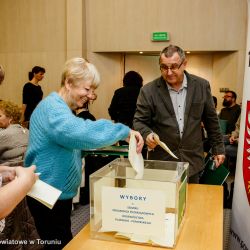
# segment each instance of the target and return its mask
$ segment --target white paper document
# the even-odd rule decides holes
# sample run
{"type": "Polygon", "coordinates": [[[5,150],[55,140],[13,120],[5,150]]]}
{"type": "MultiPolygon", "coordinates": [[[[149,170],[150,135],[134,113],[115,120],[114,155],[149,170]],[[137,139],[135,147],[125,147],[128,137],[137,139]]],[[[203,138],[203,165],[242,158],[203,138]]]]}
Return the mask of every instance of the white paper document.
{"type": "Polygon", "coordinates": [[[137,175],[134,177],[137,179],[142,179],[144,171],[144,161],[141,153],[138,154],[136,151],[137,144],[136,139],[134,134],[132,133],[130,137],[129,147],[129,151],[128,156],[130,163],[135,171],[136,171],[137,175]]]}
{"type": "Polygon", "coordinates": [[[168,247],[172,247],[174,246],[175,238],[175,230],[174,232],[175,226],[175,214],[169,213],[168,212],[165,216],[165,219],[166,233],[164,237],[157,237],[153,236],[149,239],[152,241],[153,245],[156,245],[168,247]]]}
{"type": "Polygon", "coordinates": [[[38,179],[31,189],[28,193],[27,195],[37,200],[49,208],[52,209],[54,205],[58,199],[62,192],[63,191],[61,191],[46,183],[38,179]]]}
{"type": "Polygon", "coordinates": [[[148,236],[163,237],[165,236],[165,200],[166,198],[164,192],[160,190],[122,188],[110,187],[103,187],[102,192],[102,225],[101,232],[122,232],[121,236],[125,238],[130,238],[132,233],[133,238],[136,237],[141,239],[139,240],[145,240],[148,236]]]}
{"type": "Polygon", "coordinates": [[[175,242],[175,234],[174,230],[175,222],[175,215],[168,212],[165,216],[165,234],[164,236],[142,235],[143,234],[129,233],[117,232],[114,237],[126,239],[137,243],[146,243],[155,246],[173,247],[175,242]]]}
{"type": "Polygon", "coordinates": [[[168,147],[165,143],[161,141],[158,135],[154,133],[154,138],[158,145],[161,147],[173,157],[177,159],[179,158],[168,148],[168,147]]]}

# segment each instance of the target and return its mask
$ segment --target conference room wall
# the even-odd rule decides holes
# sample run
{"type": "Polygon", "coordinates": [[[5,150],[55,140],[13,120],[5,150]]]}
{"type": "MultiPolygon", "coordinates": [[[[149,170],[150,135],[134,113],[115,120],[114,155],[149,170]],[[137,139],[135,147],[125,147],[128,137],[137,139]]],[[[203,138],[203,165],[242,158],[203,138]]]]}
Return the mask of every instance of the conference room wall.
{"type": "Polygon", "coordinates": [[[169,32],[170,36],[170,43],[178,44],[186,50],[197,51],[232,51],[241,49],[245,49],[247,9],[247,0],[207,0],[150,0],[86,0],[86,12],[88,16],[88,33],[89,51],[101,52],[148,51],[159,51],[169,42],[152,42],[151,39],[152,32],[161,31],[169,32]]]}
{"type": "Polygon", "coordinates": [[[84,19],[85,13],[84,1],[80,0],[7,0],[0,0],[0,63],[5,68],[6,76],[4,83],[0,87],[0,99],[5,99],[13,101],[21,105],[22,101],[22,90],[24,83],[28,81],[28,72],[36,65],[43,66],[46,70],[46,74],[41,83],[45,98],[50,92],[59,90],[61,79],[61,74],[64,62],[69,58],[76,56],[81,56],[86,55],[86,36],[84,19]]]}
{"type": "Polygon", "coordinates": [[[88,58],[96,64],[102,75],[102,86],[97,90],[98,94],[104,101],[98,100],[91,106],[91,110],[96,116],[109,118],[107,110],[114,90],[122,85],[122,78],[126,70],[138,68],[144,77],[145,82],[149,81],[159,75],[158,66],[158,60],[145,56],[140,57],[130,53],[142,51],[145,53],[158,52],[170,43],[179,45],[186,50],[196,52],[196,56],[191,54],[187,69],[194,73],[208,78],[211,84],[212,93],[218,97],[218,109],[221,109],[221,97],[225,94],[220,92],[220,88],[229,88],[235,90],[238,94],[240,103],[242,92],[242,86],[244,74],[245,50],[246,40],[247,1],[221,0],[202,1],[192,0],[188,1],[184,0],[173,1],[165,0],[140,0],[136,1],[130,0],[108,0],[104,1],[98,0],[86,0],[86,15],[87,25],[86,30],[88,58]],[[151,42],[151,34],[155,31],[169,31],[170,37],[170,42],[151,42]]]}

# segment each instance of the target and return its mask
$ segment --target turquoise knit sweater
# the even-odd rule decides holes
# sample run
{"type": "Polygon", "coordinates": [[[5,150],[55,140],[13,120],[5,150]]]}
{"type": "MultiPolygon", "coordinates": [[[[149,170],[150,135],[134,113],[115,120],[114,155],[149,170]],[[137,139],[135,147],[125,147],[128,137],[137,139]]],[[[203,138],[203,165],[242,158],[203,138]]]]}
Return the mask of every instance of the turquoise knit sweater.
{"type": "Polygon", "coordinates": [[[95,121],[86,120],[76,117],[68,106],[60,96],[55,91],[39,103],[32,115],[30,123],[30,133],[29,142],[25,158],[25,166],[29,166],[33,164],[37,166],[37,172],[41,172],[40,179],[62,191],[60,199],[69,199],[75,196],[81,181],[82,164],[81,159],[81,150],[88,149],[94,149],[114,144],[117,140],[122,140],[128,137],[130,128],[120,123],[115,124],[110,121],[102,119],[95,121]]]}

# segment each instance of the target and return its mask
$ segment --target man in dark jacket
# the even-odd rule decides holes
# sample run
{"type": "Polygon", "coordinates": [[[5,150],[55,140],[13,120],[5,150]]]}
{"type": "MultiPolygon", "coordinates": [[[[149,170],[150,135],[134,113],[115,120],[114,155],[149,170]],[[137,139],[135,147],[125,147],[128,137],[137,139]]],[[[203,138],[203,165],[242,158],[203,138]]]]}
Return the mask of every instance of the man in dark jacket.
{"type": "Polygon", "coordinates": [[[154,139],[154,133],[158,134],[161,140],[166,143],[173,152],[179,159],[176,161],[189,162],[189,182],[198,183],[199,179],[199,172],[203,169],[204,157],[201,127],[201,122],[203,122],[205,128],[212,146],[212,151],[217,167],[223,163],[225,155],[223,140],[220,130],[219,124],[210,88],[209,82],[199,77],[189,74],[185,70],[187,62],[185,57],[185,53],[181,48],[171,45],[164,49],[160,54],[160,62],[161,77],[147,84],[142,88],[137,101],[137,108],[134,119],[133,127],[141,133],[149,149],[155,149],[148,152],[149,159],[162,160],[167,160],[171,161],[176,160],[159,147],[154,139]]]}

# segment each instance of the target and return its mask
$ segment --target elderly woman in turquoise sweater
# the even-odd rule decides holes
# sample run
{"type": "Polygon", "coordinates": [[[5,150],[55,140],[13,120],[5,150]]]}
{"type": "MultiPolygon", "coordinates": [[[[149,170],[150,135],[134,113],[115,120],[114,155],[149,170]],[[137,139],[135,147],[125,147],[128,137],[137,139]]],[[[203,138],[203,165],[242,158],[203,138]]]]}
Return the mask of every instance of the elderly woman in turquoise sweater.
{"type": "Polygon", "coordinates": [[[115,124],[108,120],[102,119],[95,121],[86,120],[76,117],[73,113],[76,109],[81,108],[92,96],[100,81],[99,73],[94,65],[82,58],[72,58],[66,62],[63,70],[60,91],[52,93],[39,103],[31,116],[30,125],[30,134],[29,143],[25,159],[25,166],[36,165],[37,172],[40,172],[40,179],[62,191],[62,193],[59,199],[51,210],[32,198],[28,198],[28,204],[31,212],[35,220],[36,226],[41,239],[45,241],[46,249],[62,249],[72,238],[70,217],[72,206],[72,198],[76,195],[81,179],[82,164],[81,157],[81,150],[94,149],[106,146],[111,145],[120,140],[129,140],[131,133],[135,133],[137,141],[137,152],[141,152],[144,142],[139,132],[133,131],[128,127],[120,123],[115,124]]]}

